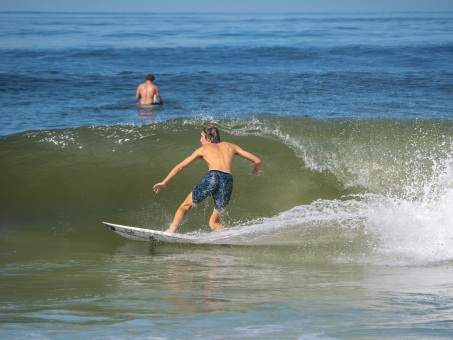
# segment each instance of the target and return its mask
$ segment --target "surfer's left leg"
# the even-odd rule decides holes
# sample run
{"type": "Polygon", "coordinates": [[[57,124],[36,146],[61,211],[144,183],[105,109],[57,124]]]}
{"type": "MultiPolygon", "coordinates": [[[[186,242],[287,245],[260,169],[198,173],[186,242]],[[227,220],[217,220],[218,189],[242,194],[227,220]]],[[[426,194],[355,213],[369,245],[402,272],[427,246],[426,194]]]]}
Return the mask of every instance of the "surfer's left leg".
{"type": "Polygon", "coordinates": [[[217,230],[215,231],[221,230],[223,229],[223,225],[220,223],[220,219],[222,215],[217,209],[214,209],[209,221],[209,225],[212,230],[217,230]]]}
{"type": "Polygon", "coordinates": [[[192,194],[191,192],[177,210],[174,217],[173,221],[171,225],[165,232],[174,233],[177,229],[180,223],[183,219],[185,215],[185,214],[193,205],[192,198],[192,194]]]}

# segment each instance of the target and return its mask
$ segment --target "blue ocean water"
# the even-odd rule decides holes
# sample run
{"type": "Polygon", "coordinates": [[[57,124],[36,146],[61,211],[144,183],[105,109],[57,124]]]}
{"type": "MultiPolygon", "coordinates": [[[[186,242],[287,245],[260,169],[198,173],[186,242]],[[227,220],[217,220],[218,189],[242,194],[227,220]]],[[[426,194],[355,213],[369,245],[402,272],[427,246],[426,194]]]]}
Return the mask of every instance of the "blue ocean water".
{"type": "Polygon", "coordinates": [[[178,117],[221,116],[250,116],[267,114],[281,116],[306,116],[318,118],[341,117],[392,117],[405,118],[452,117],[452,13],[328,14],[97,14],[60,13],[1,13],[0,34],[1,49],[0,80],[1,109],[0,116],[1,136],[29,130],[125,123],[147,123],[151,120],[164,120],[178,117]],[[166,104],[150,117],[134,105],[136,88],[147,73],[154,73],[166,104]]]}
{"type": "Polygon", "coordinates": [[[7,338],[80,338],[239,339],[272,338],[322,339],[444,339],[452,338],[453,226],[453,13],[363,13],[195,14],[19,13],[0,13],[0,293],[0,336],[7,338]],[[217,234],[208,233],[207,220],[213,205],[209,200],[189,212],[179,231],[223,241],[229,246],[193,246],[128,241],[106,229],[100,221],[165,230],[176,209],[206,170],[200,161],[180,173],[161,194],[153,194],[152,185],[162,180],[171,168],[198,147],[200,128],[208,123],[218,125],[223,139],[238,144],[263,159],[263,176],[251,177],[249,163],[238,159],[234,165],[234,194],[223,219],[227,229],[217,234]],[[146,109],[136,106],[135,91],[147,73],[155,74],[165,105],[146,109]]]}

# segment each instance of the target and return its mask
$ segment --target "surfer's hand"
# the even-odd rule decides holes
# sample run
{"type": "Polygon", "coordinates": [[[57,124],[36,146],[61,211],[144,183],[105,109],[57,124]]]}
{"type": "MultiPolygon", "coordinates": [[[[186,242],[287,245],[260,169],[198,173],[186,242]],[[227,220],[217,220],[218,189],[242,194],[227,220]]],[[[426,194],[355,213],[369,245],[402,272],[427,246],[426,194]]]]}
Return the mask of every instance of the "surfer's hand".
{"type": "Polygon", "coordinates": [[[262,171],[260,169],[254,168],[252,172],[252,175],[256,176],[260,176],[262,173],[262,171]]]}
{"type": "Polygon", "coordinates": [[[154,192],[159,193],[161,189],[165,188],[167,186],[166,183],[162,182],[155,184],[153,187],[154,192]]]}

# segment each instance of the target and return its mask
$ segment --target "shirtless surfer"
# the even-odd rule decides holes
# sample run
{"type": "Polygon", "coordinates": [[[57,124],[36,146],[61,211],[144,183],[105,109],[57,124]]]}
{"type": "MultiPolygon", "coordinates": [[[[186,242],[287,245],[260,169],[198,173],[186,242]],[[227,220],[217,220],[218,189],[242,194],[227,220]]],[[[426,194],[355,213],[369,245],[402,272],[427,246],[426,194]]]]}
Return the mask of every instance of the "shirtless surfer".
{"type": "Polygon", "coordinates": [[[176,211],[172,224],[166,232],[175,233],[186,212],[196,204],[208,197],[212,196],[214,200],[214,209],[209,221],[209,225],[212,230],[219,230],[223,229],[220,219],[224,210],[229,202],[233,187],[232,164],[235,155],[240,156],[254,163],[253,175],[260,175],[261,160],[257,157],[234,144],[220,141],[220,137],[218,129],[212,126],[208,126],[202,129],[200,141],[202,146],[193,152],[190,156],[174,167],[163,181],[154,185],[153,190],[157,193],[167,186],[168,182],[187,166],[196,160],[201,158],[208,164],[208,171],[206,175],[188,196],[176,211]]]}
{"type": "Polygon", "coordinates": [[[143,105],[158,104],[162,105],[163,103],[159,90],[157,86],[152,83],[155,79],[154,74],[148,74],[145,79],[146,79],[145,83],[140,84],[137,89],[136,94],[136,99],[141,99],[140,104],[143,105]],[[158,98],[158,103],[155,99],[155,96],[158,98]]]}

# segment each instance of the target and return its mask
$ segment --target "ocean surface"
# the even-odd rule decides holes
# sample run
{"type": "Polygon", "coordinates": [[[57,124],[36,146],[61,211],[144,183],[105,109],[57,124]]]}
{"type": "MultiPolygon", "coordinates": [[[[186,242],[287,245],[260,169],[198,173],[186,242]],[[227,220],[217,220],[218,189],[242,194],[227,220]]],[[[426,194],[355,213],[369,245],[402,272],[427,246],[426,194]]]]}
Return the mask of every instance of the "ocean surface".
{"type": "MultiPolygon", "coordinates": [[[[452,339],[453,328],[453,13],[239,14],[168,14],[10,13],[0,13],[0,337],[6,339],[124,339],[452,339]],[[208,236],[225,240],[223,245],[161,244],[127,240],[104,227],[102,221],[164,231],[170,223],[176,209],[206,171],[205,162],[195,162],[172,180],[167,188],[157,195],[151,189],[178,163],[199,146],[200,130],[209,123],[219,127],[222,140],[235,143],[263,159],[262,176],[251,176],[252,165],[239,157],[234,164],[235,188],[223,221],[227,230],[208,236]],[[135,90],[149,72],[154,74],[165,105],[149,108],[136,106],[135,90]]],[[[206,237],[213,202],[209,199],[190,211],[178,231],[206,237]]]]}

